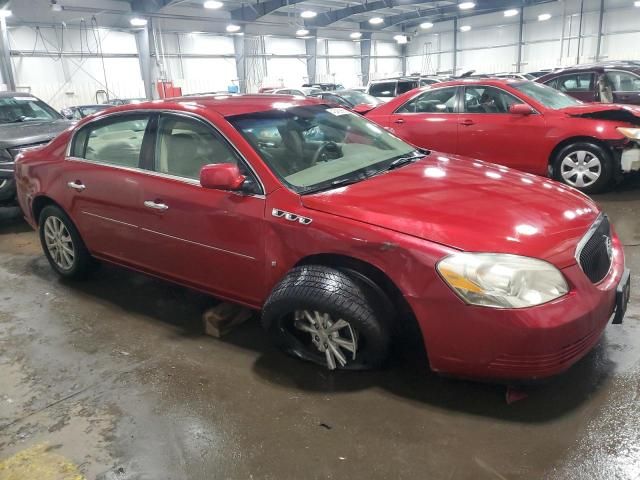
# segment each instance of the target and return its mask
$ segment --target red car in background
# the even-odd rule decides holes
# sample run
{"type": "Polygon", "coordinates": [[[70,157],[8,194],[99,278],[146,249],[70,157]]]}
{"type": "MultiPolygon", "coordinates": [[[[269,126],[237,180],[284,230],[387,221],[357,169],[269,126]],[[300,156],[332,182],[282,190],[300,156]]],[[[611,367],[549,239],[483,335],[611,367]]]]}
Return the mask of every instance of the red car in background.
{"type": "Polygon", "coordinates": [[[491,379],[540,378],[562,372],[594,347],[613,314],[615,324],[622,321],[628,300],[629,278],[620,241],[603,212],[587,197],[558,183],[491,164],[416,149],[356,113],[315,100],[279,95],[243,95],[228,97],[192,97],[120,107],[85,119],[43,148],[22,153],[17,160],[16,177],[19,202],[30,224],[38,230],[44,252],[53,269],[63,278],[83,278],[96,258],[162,278],[262,311],[262,323],[275,344],[291,354],[333,369],[361,369],[382,365],[400,332],[411,332],[425,346],[431,367],[438,372],[491,379]]]}
{"type": "Polygon", "coordinates": [[[549,87],[531,81],[486,78],[451,81],[412,91],[366,113],[367,117],[407,141],[419,147],[457,154],[488,161],[543,176],[549,176],[586,193],[600,192],[624,173],[640,169],[640,107],[584,103],[549,87]]]}

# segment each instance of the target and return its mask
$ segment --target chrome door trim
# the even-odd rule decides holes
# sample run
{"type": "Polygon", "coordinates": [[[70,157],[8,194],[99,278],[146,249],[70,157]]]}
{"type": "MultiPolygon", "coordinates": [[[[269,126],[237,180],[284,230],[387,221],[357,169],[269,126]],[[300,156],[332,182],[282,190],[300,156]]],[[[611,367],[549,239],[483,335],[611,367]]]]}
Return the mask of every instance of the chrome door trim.
{"type": "Polygon", "coordinates": [[[232,251],[193,241],[167,234],[153,230],[147,229],[143,227],[140,227],[140,230],[150,233],[180,241],[198,246],[233,255],[237,256],[251,260],[256,260],[256,258],[254,257],[237,252],[232,251]]]}
{"type": "Polygon", "coordinates": [[[118,224],[130,227],[134,229],[138,229],[139,227],[135,225],[131,224],[118,220],[117,220],[107,217],[102,216],[94,213],[88,212],[84,210],[80,212],[85,215],[91,216],[99,219],[118,224]]]}
{"type": "Polygon", "coordinates": [[[262,180],[255,170],[253,166],[231,140],[210,121],[201,115],[195,113],[169,109],[140,109],[134,110],[119,111],[103,114],[86,122],[79,128],[73,132],[67,144],[65,156],[65,160],[82,161],[92,164],[96,164],[157,175],[193,184],[200,185],[199,181],[196,180],[134,167],[125,167],[104,162],[83,159],[71,156],[71,147],[76,136],[79,131],[92,124],[108,118],[131,115],[152,114],[170,114],[198,120],[203,122],[209,126],[225,140],[254,175],[258,182],[262,191],[260,194],[243,194],[246,196],[252,196],[265,198],[266,190],[262,180]]]}

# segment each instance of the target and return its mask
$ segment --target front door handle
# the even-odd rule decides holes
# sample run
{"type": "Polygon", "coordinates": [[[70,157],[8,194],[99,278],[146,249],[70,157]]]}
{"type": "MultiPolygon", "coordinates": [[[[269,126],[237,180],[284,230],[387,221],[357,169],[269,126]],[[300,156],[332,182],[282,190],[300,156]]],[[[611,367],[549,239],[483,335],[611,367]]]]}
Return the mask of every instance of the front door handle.
{"type": "Polygon", "coordinates": [[[71,188],[79,192],[80,192],[86,189],[86,186],[79,181],[77,179],[76,181],[67,183],[68,188],[71,188]]]}
{"type": "Polygon", "coordinates": [[[460,124],[466,126],[470,126],[475,124],[475,122],[473,120],[469,119],[464,119],[462,120],[461,120],[460,124]]]}
{"type": "Polygon", "coordinates": [[[397,119],[393,122],[396,124],[404,124],[405,122],[405,120],[401,118],[399,119],[397,119]]]}
{"type": "Polygon", "coordinates": [[[154,201],[145,201],[144,204],[145,207],[150,208],[156,210],[165,211],[169,208],[166,204],[162,203],[158,203],[154,201]]]}

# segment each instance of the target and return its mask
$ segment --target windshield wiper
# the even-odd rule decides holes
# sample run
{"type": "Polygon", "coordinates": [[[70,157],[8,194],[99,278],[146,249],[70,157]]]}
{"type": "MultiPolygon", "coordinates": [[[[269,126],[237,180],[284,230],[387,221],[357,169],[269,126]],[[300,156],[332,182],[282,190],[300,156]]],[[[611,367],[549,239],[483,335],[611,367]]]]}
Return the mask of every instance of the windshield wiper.
{"type": "Polygon", "coordinates": [[[310,188],[300,193],[304,195],[307,194],[316,193],[327,190],[331,190],[331,189],[352,184],[359,182],[369,177],[365,176],[358,176],[356,177],[350,177],[337,180],[330,182],[332,183],[310,188]]]}
{"type": "Polygon", "coordinates": [[[419,153],[411,156],[406,156],[400,157],[392,161],[383,171],[389,171],[407,164],[412,163],[426,156],[427,155],[423,153],[419,153]]]}

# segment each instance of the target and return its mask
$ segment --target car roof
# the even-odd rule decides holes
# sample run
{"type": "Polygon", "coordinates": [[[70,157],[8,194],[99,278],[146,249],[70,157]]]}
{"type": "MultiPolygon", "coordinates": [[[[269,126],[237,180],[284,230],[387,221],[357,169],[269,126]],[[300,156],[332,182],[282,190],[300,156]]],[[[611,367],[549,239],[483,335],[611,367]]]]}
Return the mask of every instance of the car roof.
{"type": "Polygon", "coordinates": [[[509,78],[489,77],[483,78],[473,77],[471,78],[466,78],[451,80],[449,80],[428,86],[422,88],[440,88],[450,86],[473,85],[486,85],[500,87],[511,84],[519,84],[530,81],[518,78],[509,78]]]}
{"type": "Polygon", "coordinates": [[[283,107],[283,103],[288,107],[321,104],[321,100],[313,98],[278,94],[231,94],[229,95],[201,96],[178,97],[162,100],[149,101],[116,107],[114,111],[131,111],[149,109],[174,109],[188,111],[211,110],[225,117],[271,110],[283,107]]]}
{"type": "Polygon", "coordinates": [[[28,92],[10,91],[0,91],[0,98],[20,97],[24,97],[26,96],[30,97],[37,98],[34,94],[28,92]]]}

